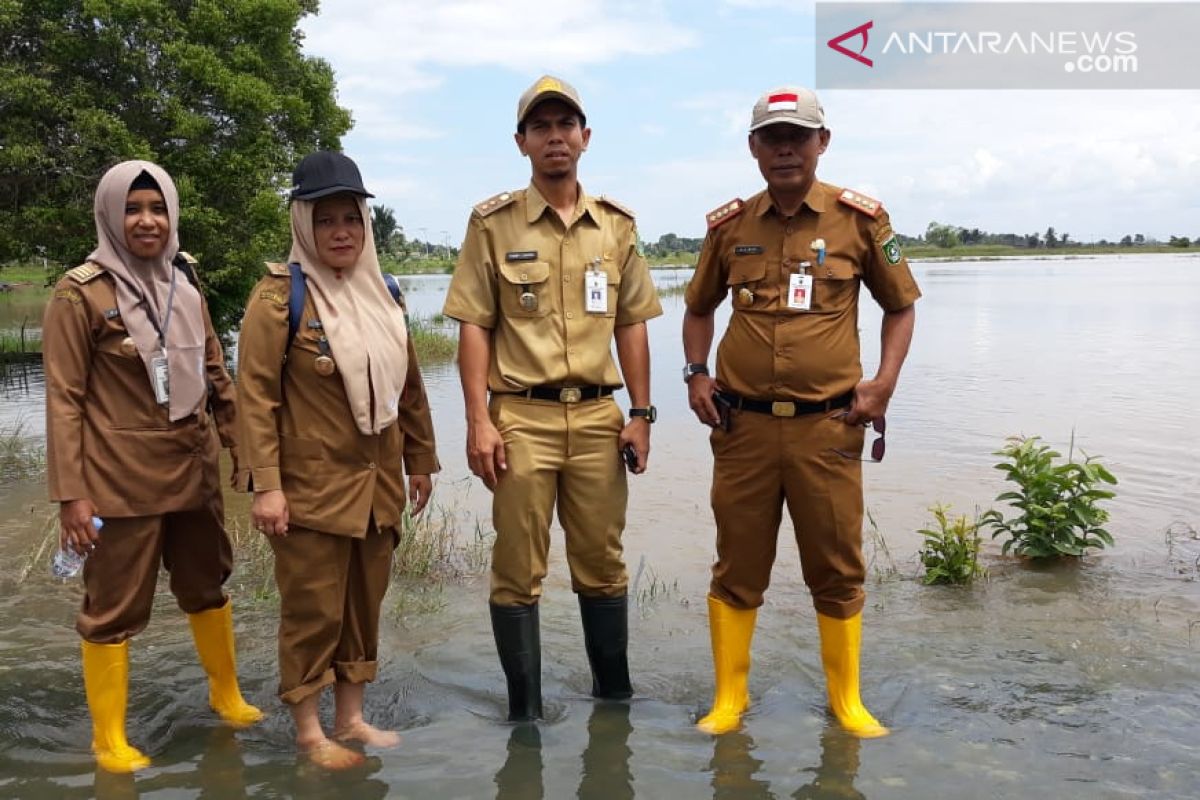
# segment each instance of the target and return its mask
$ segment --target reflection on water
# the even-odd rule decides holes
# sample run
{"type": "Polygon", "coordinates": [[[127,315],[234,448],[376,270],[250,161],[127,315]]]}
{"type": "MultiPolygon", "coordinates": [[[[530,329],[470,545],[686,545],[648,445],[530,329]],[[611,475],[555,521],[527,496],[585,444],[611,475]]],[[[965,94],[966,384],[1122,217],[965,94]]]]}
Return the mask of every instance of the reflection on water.
{"type": "MultiPolygon", "coordinates": [[[[41,564],[20,584],[16,579],[45,522],[44,487],[24,482],[0,489],[0,659],[0,795],[27,798],[100,797],[701,798],[1187,798],[1200,796],[1200,662],[1200,544],[1187,531],[1200,525],[1200,430],[1187,411],[1200,390],[1200,258],[1145,257],[916,267],[926,297],[919,303],[916,341],[890,413],[888,459],[865,467],[868,505],[892,553],[897,577],[869,583],[863,646],[863,697],[894,735],[861,743],[829,726],[813,613],[788,528],[754,642],[750,711],[743,732],[713,739],[691,725],[711,698],[712,677],[704,602],[714,537],[708,503],[710,457],[705,432],[691,417],[679,377],[681,300],[667,296],[664,317],[650,323],[654,361],[653,394],[660,411],[648,474],[631,480],[626,560],[640,579],[632,589],[629,659],[637,697],[629,704],[593,704],[579,621],[557,530],[542,610],[544,691],[554,719],[537,727],[505,724],[504,686],[487,620],[485,579],[448,587],[430,616],[390,620],[381,633],[381,675],[368,697],[368,716],[405,734],[397,752],[371,754],[365,769],[342,775],[322,775],[295,759],[288,716],[275,698],[275,607],[233,576],[240,669],[248,699],[272,712],[265,724],[234,735],[207,710],[203,679],[184,619],[167,593],[158,598],[151,624],[131,647],[130,735],[153,756],[155,766],[134,778],[95,774],[72,623],[79,584],[54,582],[41,564]],[[961,512],[988,505],[1001,488],[992,453],[1010,433],[1040,434],[1065,450],[1074,428],[1079,447],[1102,456],[1121,480],[1110,527],[1118,547],[1078,565],[1034,568],[985,549],[992,580],[969,590],[919,586],[915,556],[928,504],[945,500],[961,512]]],[[[454,365],[440,365],[426,372],[444,468],[434,500],[459,512],[469,533],[473,519],[488,520],[490,496],[466,479],[461,397],[454,365]]],[[[22,415],[41,431],[41,372],[32,367],[0,388],[0,428],[22,415]]],[[[406,280],[412,312],[434,314],[444,300],[445,275],[406,280]]],[[[867,369],[877,360],[879,313],[866,303],[859,324],[867,369]]],[[[231,513],[244,513],[246,499],[229,497],[231,513]]],[[[655,277],[677,283],[684,273],[655,277]]]]}

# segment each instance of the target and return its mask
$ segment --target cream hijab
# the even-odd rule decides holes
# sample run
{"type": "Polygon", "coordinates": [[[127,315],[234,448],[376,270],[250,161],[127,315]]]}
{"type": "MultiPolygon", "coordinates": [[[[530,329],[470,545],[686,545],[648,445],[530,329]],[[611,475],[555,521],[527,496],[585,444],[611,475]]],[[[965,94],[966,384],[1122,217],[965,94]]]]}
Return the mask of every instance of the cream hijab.
{"type": "Polygon", "coordinates": [[[365,198],[354,196],[363,222],[363,249],[355,265],[343,271],[342,278],[320,261],[315,241],[313,215],[317,201],[295,200],[291,203],[292,246],[289,261],[299,263],[311,289],[315,305],[339,371],[357,428],[363,434],[376,435],[395,422],[408,368],[407,333],[404,314],[385,286],[374,244],[370,217],[365,198]]]}
{"type": "Polygon", "coordinates": [[[150,382],[146,391],[153,391],[154,376],[151,361],[166,349],[169,389],[168,413],[171,421],[182,419],[198,411],[206,396],[205,355],[206,332],[200,292],[172,264],[179,250],[178,229],[179,205],[176,187],[167,172],[152,162],[133,160],[116,164],[102,178],[95,193],[94,212],[98,245],[87,259],[104,267],[115,279],[117,304],[123,323],[145,364],[150,382]],[[143,259],[133,255],[126,244],[124,224],[126,202],[132,184],[143,171],[157,183],[168,209],[169,227],[166,247],[156,259],[143,259]],[[160,341],[160,329],[166,323],[166,339],[160,341]],[[175,284],[172,297],[172,278],[175,284]]]}

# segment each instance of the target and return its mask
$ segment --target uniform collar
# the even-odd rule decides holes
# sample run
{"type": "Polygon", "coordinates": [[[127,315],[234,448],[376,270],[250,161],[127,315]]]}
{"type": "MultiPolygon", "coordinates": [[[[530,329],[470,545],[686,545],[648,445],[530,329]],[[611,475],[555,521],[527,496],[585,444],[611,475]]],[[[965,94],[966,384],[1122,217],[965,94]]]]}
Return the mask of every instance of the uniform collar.
{"type": "MultiPolygon", "coordinates": [[[[526,219],[529,224],[535,223],[550,207],[548,203],[533,182],[531,181],[526,191],[525,199],[526,203],[526,219]]],[[[578,190],[577,213],[576,221],[586,216],[594,225],[599,217],[596,211],[596,200],[587,194],[581,184],[577,183],[578,190]]]]}
{"type": "MultiPolygon", "coordinates": [[[[806,206],[816,213],[823,213],[826,209],[826,198],[823,184],[816,179],[802,202],[802,207],[806,206]]],[[[751,210],[755,216],[761,217],[773,210],[778,214],[778,210],[775,208],[773,200],[768,190],[764,190],[755,198],[751,202],[751,210]]]]}

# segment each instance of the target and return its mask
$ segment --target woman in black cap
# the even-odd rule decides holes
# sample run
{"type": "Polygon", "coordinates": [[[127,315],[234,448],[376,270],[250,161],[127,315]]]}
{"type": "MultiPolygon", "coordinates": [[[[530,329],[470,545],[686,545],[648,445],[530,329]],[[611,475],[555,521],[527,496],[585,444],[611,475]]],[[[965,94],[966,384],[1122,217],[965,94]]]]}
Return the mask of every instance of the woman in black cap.
{"type": "Polygon", "coordinates": [[[390,579],[391,559],[406,502],[405,473],[412,514],[419,514],[427,503],[438,464],[429,407],[398,294],[393,296],[379,268],[362,179],[354,162],[338,152],[317,152],[306,157],[295,170],[291,203],[292,247],[288,265],[273,265],[250,295],[240,333],[238,379],[239,441],[244,458],[240,487],[254,493],[253,524],[268,537],[275,556],[275,578],[281,597],[279,696],[293,711],[299,745],[316,763],[334,770],[356,765],[363,756],[336,743],[350,741],[372,746],[395,746],[400,736],[368,724],[363,717],[363,685],[375,678],[380,607],[390,579]],[[327,738],[317,717],[320,692],[332,683],[335,697],[334,733],[327,738]]]}

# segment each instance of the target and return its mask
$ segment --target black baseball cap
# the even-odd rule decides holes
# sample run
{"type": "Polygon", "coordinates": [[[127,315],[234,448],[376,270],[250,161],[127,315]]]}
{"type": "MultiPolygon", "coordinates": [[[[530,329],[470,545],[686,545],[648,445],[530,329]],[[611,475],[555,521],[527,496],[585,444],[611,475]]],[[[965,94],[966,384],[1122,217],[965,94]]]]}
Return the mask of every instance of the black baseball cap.
{"type": "Polygon", "coordinates": [[[348,192],[370,198],[375,196],[365,189],[359,169],[353,160],[341,153],[332,151],[317,151],[304,157],[293,172],[293,184],[290,200],[313,200],[341,192],[348,192]]]}

